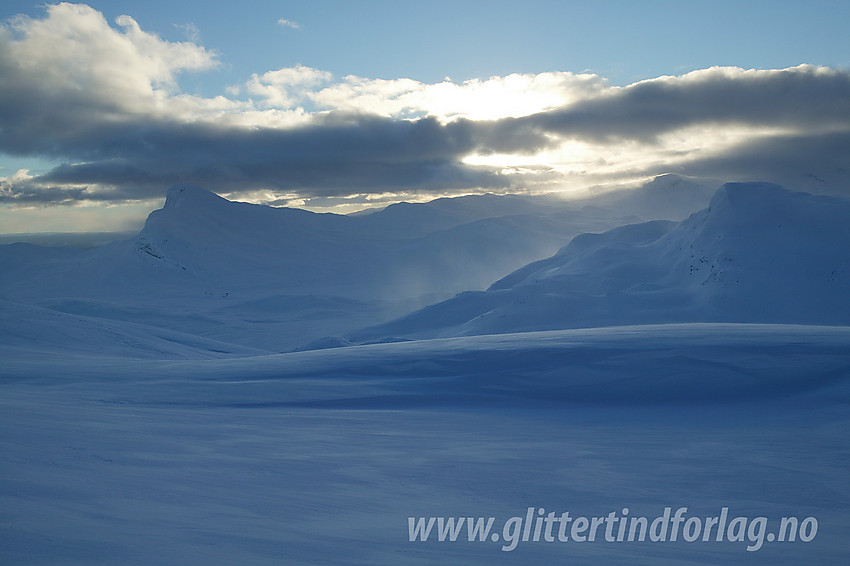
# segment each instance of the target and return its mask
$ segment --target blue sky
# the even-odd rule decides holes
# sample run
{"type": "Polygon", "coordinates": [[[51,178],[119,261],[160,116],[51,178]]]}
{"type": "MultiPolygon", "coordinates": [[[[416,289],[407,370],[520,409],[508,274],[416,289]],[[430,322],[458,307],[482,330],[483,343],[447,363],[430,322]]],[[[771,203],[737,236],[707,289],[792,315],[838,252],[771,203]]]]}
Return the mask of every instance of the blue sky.
{"type": "MultiPolygon", "coordinates": [[[[174,42],[188,39],[186,26],[197,30],[201,44],[220,53],[226,68],[184,81],[188,91],[200,86],[207,95],[217,94],[229,82],[238,82],[255,73],[301,64],[335,73],[387,79],[405,77],[433,83],[447,76],[460,80],[516,73],[537,73],[556,70],[598,73],[619,85],[667,74],[676,74],[715,65],[730,65],[748,68],[785,68],[803,63],[850,67],[850,40],[846,31],[850,16],[850,1],[647,1],[477,1],[465,0],[418,2],[390,1],[336,1],[284,2],[215,0],[202,2],[146,1],[87,2],[112,22],[123,13],[131,16],[146,30],[174,42]],[[298,30],[277,23],[281,18],[297,24],[298,30]]],[[[18,13],[36,16],[43,11],[34,0],[7,0],[0,10],[3,19],[18,13]]]]}
{"type": "Polygon", "coordinates": [[[845,84],[850,63],[850,2],[490,2],[468,1],[440,2],[96,2],[49,11],[35,2],[14,0],[3,3],[5,65],[0,70],[0,83],[17,85],[0,96],[0,232],[111,229],[138,222],[160,202],[170,182],[193,182],[237,199],[342,211],[370,204],[483,191],[574,191],[589,184],[628,181],[667,171],[741,179],[775,173],[773,181],[796,181],[814,177],[841,184],[840,146],[845,143],[845,84]],[[793,167],[785,157],[798,147],[816,148],[824,163],[805,160],[793,167]],[[646,97],[672,112],[656,121],[647,121],[646,97]],[[755,148],[748,163],[738,148],[755,148]],[[605,121],[618,114],[620,129],[605,121]],[[598,116],[587,124],[578,116],[598,116]]]}

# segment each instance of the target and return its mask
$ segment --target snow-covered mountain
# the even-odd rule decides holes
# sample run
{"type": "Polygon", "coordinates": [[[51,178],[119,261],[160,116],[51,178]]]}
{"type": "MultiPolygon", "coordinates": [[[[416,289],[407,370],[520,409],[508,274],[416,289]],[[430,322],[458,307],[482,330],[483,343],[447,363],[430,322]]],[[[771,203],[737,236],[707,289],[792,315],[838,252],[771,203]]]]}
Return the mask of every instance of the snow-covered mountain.
{"type": "MultiPolygon", "coordinates": [[[[95,249],[49,248],[20,243],[0,247],[0,295],[6,300],[74,315],[133,323],[271,351],[292,349],[325,336],[384,321],[468,289],[484,289],[495,280],[533,260],[550,255],[577,234],[590,230],[603,230],[631,220],[618,209],[581,210],[569,202],[556,198],[488,195],[436,200],[430,203],[393,205],[367,215],[345,216],[231,202],[199,187],[175,186],[169,192],[163,209],[152,212],[140,234],[95,249]]],[[[14,324],[36,324],[37,319],[24,318],[14,324]]]]}
{"type": "MultiPolygon", "coordinates": [[[[714,196],[710,208],[678,224],[671,221],[639,222],[657,208],[657,216],[673,218],[701,204],[711,183],[667,175],[629,192],[606,193],[593,200],[567,201],[550,196],[483,195],[391,206],[368,214],[346,216],[231,202],[198,187],[180,186],[170,189],[164,208],[152,212],[139,235],[89,250],[16,244],[0,246],[0,297],[24,305],[92,319],[134,324],[131,335],[141,328],[170,331],[217,343],[277,353],[313,344],[347,343],[328,335],[362,341],[653,322],[724,321],[839,323],[846,321],[847,290],[847,201],[842,198],[796,194],[768,185],[727,185],[714,196]],[[554,256],[540,261],[583,233],[554,256]]],[[[43,317],[4,318],[5,326],[42,324],[43,317]]]]}
{"type": "Polygon", "coordinates": [[[704,321],[821,324],[850,324],[850,199],[793,192],[775,185],[752,183],[732,183],[719,188],[708,207],[681,222],[656,221],[619,227],[605,233],[579,235],[553,257],[530,264],[494,283],[486,292],[468,292],[384,325],[354,334],[356,340],[378,339],[385,336],[412,337],[456,336],[612,325],[704,321]]]}
{"type": "Polygon", "coordinates": [[[4,295],[26,299],[74,295],[137,297],[150,289],[207,287],[223,293],[248,290],[253,294],[270,290],[299,294],[330,294],[361,298],[386,298],[389,294],[409,298],[420,295],[451,294],[468,288],[485,287],[495,279],[535,258],[547,256],[571,237],[593,226],[609,226],[622,220],[615,214],[586,215],[570,209],[566,203],[554,208],[550,199],[488,196],[445,199],[431,203],[396,205],[370,215],[346,216],[231,202],[198,187],[178,186],[170,189],[164,208],[151,213],[140,235],[87,252],[57,248],[48,250],[19,244],[0,247],[0,260],[5,266],[4,295]],[[418,289],[405,289],[395,283],[398,279],[416,277],[418,289]],[[48,273],[61,273],[62,277],[48,277],[48,273]],[[112,286],[108,277],[118,278],[112,286]],[[93,286],[93,279],[104,279],[93,286]]]}

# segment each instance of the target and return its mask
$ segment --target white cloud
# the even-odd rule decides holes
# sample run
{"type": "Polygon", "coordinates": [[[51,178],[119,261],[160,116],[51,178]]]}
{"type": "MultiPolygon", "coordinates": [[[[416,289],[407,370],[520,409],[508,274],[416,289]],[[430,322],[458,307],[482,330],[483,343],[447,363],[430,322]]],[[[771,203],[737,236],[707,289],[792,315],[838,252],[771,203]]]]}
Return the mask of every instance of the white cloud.
{"type": "Polygon", "coordinates": [[[282,109],[291,109],[299,106],[307,100],[312,89],[332,81],[333,76],[331,73],[310,68],[302,65],[289,68],[284,68],[259,75],[254,74],[244,87],[248,94],[262,98],[264,106],[282,109]]]}
{"type": "Polygon", "coordinates": [[[486,80],[474,79],[456,83],[447,78],[441,82],[429,84],[406,78],[394,79],[372,79],[350,75],[338,80],[327,72],[300,65],[253,76],[244,86],[244,91],[261,99],[266,106],[282,109],[310,106],[317,111],[337,111],[372,114],[395,118],[413,118],[425,116],[434,116],[445,122],[458,118],[477,120],[491,120],[508,117],[519,117],[564,106],[583,98],[598,96],[612,90],[600,76],[589,74],[575,74],[568,72],[549,72],[537,74],[514,74],[503,77],[492,77],[486,80]]]}
{"type": "Polygon", "coordinates": [[[69,104],[92,109],[131,112],[149,112],[170,94],[178,91],[176,76],[183,71],[197,71],[215,68],[219,63],[214,53],[192,43],[173,43],[165,41],[153,34],[142,31],[134,19],[124,14],[115,20],[122,30],[112,28],[101,14],[88,6],[63,3],[49,6],[47,18],[39,20],[25,17],[14,20],[10,28],[3,30],[3,43],[6,54],[3,71],[14,73],[15,89],[27,89],[47,99],[54,99],[55,107],[45,100],[45,109],[67,112],[69,104]]]}
{"type": "Polygon", "coordinates": [[[0,187],[5,188],[8,184],[32,180],[34,177],[30,173],[28,169],[20,169],[10,176],[6,177],[0,177],[0,187]]]}
{"type": "Polygon", "coordinates": [[[297,23],[290,20],[284,18],[280,18],[277,23],[281,26],[283,27],[287,27],[293,29],[300,29],[300,25],[297,23]]]}

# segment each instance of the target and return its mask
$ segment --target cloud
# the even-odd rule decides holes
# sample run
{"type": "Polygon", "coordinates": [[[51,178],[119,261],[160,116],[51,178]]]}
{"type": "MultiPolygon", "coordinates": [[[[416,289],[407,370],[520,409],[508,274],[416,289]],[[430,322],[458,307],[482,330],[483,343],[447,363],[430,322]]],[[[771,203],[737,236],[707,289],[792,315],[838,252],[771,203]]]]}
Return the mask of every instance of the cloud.
{"type": "Polygon", "coordinates": [[[740,143],[724,153],[683,162],[681,167],[695,175],[715,175],[721,178],[738,179],[744,181],[769,181],[793,187],[803,187],[814,192],[836,192],[835,189],[850,195],[850,183],[848,177],[850,131],[824,132],[777,135],[740,143]]]}
{"type": "Polygon", "coordinates": [[[35,203],[44,204],[52,204],[74,202],[79,201],[84,195],[85,188],[77,187],[72,188],[53,186],[40,182],[25,169],[21,169],[9,177],[0,177],[0,202],[12,202],[23,205],[35,203]]]}
{"type": "Polygon", "coordinates": [[[198,44],[201,40],[201,36],[199,28],[195,24],[190,22],[186,24],[173,24],[175,28],[182,30],[185,34],[188,40],[193,43],[198,44]]]}
{"type": "Polygon", "coordinates": [[[35,180],[46,185],[116,187],[111,191],[92,190],[80,198],[113,199],[137,199],[158,196],[163,188],[178,182],[191,182],[229,192],[261,188],[325,196],[413,187],[432,192],[451,188],[504,187],[508,183],[488,169],[464,166],[457,157],[473,150],[476,142],[469,121],[442,125],[434,119],[400,121],[371,116],[329,115],[309,126],[289,129],[223,128],[206,124],[146,124],[146,131],[119,129],[111,132],[101,131],[102,137],[84,142],[91,147],[87,162],[62,165],[35,180]]]}
{"type": "Polygon", "coordinates": [[[311,201],[374,194],[449,194],[453,191],[551,189],[627,179],[671,171],[739,179],[789,180],[824,179],[850,187],[846,149],[850,126],[850,72],[807,65],[786,69],[758,70],[718,67],[615,87],[598,75],[552,72],[429,84],[409,79],[339,78],[328,72],[301,65],[253,75],[221,96],[206,98],[180,92],[180,75],[217,69],[218,55],[192,42],[172,43],[145,31],[129,16],[118,17],[115,28],[89,6],[62,4],[49,7],[44,19],[16,18],[0,29],[0,153],[51,158],[65,163],[40,176],[11,175],[0,182],[0,203],[124,202],[162,197],[167,186],[187,181],[224,193],[267,194],[279,199],[311,201]]]}
{"type": "Polygon", "coordinates": [[[176,77],[180,72],[213,69],[219,64],[214,53],[190,43],[170,43],[143,31],[130,16],[119,16],[115,22],[123,29],[112,28],[100,13],[87,6],[64,4],[49,6],[46,19],[17,18],[0,30],[0,76],[4,85],[0,92],[0,150],[14,155],[40,154],[49,156],[66,155],[68,147],[82,137],[96,136],[104,125],[169,114],[168,107],[173,95],[178,91],[176,77]]]}
{"type": "Polygon", "coordinates": [[[259,98],[264,106],[282,109],[309,106],[314,110],[372,114],[389,117],[406,118],[433,116],[444,122],[459,118],[482,120],[524,116],[564,106],[570,102],[598,94],[607,89],[605,80],[595,75],[564,72],[549,72],[537,74],[512,74],[505,77],[492,77],[486,80],[471,79],[458,84],[447,78],[440,83],[428,84],[407,78],[395,79],[371,79],[350,75],[338,80],[331,73],[299,65],[259,75],[253,75],[243,88],[236,88],[259,98]]]}
{"type": "Polygon", "coordinates": [[[602,96],[585,99],[557,110],[528,117],[520,121],[524,127],[533,127],[566,137],[597,141],[627,139],[644,142],[655,142],[661,134],[699,124],[745,124],[756,127],[776,127],[808,130],[843,129],[850,127],[850,72],[807,65],[777,70],[749,70],[727,67],[717,67],[696,71],[677,77],[662,77],[611,90],[602,96]]]}
{"type": "Polygon", "coordinates": [[[283,109],[290,109],[298,107],[308,99],[305,93],[318,86],[329,83],[334,78],[331,73],[314,69],[301,65],[295,67],[266,72],[261,75],[254,74],[244,87],[248,94],[261,98],[263,107],[283,109]]]}
{"type": "Polygon", "coordinates": [[[281,26],[283,27],[287,27],[293,29],[300,29],[300,25],[293,21],[282,18],[280,18],[277,23],[281,26]]]}

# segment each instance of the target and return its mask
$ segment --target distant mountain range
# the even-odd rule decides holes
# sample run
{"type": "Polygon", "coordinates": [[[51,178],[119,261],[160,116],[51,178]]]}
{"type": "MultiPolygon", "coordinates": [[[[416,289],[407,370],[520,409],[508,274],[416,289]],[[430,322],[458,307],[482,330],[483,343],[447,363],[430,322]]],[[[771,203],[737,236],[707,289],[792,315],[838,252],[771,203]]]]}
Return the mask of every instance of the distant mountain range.
{"type": "Polygon", "coordinates": [[[0,295],[7,313],[0,334],[8,337],[37,336],[44,324],[53,329],[46,334],[61,342],[58,326],[68,323],[68,349],[85,351],[87,327],[95,344],[103,334],[118,348],[121,332],[138,337],[148,331],[152,340],[137,340],[145,348],[175,356],[230,355],[432,337],[664,322],[786,322],[812,324],[849,324],[850,208],[847,198],[807,195],[764,184],[728,184],[717,190],[717,182],[665,175],[639,187],[607,192],[573,202],[550,196],[487,195],[440,199],[428,203],[392,205],[381,210],[349,216],[231,202],[199,187],[173,186],[162,209],[152,212],[140,234],[92,249],[38,246],[22,243],[0,246],[0,295]],[[172,345],[192,344],[186,353],[172,345]]]}

